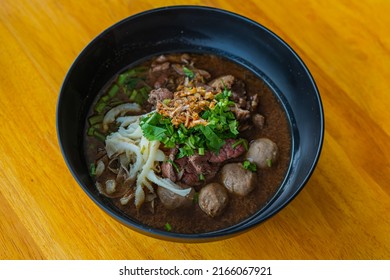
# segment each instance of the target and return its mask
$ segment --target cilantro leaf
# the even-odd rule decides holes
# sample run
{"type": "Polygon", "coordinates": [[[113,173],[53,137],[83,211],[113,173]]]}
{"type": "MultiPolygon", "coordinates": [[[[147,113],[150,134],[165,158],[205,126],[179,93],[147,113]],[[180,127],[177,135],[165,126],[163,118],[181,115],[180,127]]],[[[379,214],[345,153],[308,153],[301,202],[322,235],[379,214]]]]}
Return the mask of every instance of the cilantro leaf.
{"type": "Polygon", "coordinates": [[[149,123],[146,123],[141,126],[145,137],[152,141],[155,140],[163,141],[166,137],[166,134],[167,130],[161,127],[148,124],[149,123]]]}
{"type": "Polygon", "coordinates": [[[200,128],[203,134],[208,141],[207,143],[208,147],[215,151],[219,151],[221,147],[225,144],[225,141],[224,141],[212,130],[210,126],[201,126],[200,128]]]}

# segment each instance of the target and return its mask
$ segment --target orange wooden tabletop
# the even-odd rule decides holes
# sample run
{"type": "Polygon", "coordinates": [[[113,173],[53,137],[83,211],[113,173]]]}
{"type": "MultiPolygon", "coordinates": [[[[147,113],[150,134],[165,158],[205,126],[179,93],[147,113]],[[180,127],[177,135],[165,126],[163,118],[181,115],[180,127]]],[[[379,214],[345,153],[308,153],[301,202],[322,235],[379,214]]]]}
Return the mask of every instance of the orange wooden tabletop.
{"type": "Polygon", "coordinates": [[[89,0],[53,0],[21,1],[2,0],[0,6],[0,121],[0,259],[390,259],[390,22],[390,0],[361,1],[271,0],[222,1],[214,0],[172,1],[138,0],[93,1],[89,0]],[[251,231],[227,240],[198,244],[186,244],[163,241],[141,235],[116,222],[96,206],[81,189],[68,171],[59,148],[56,132],[56,106],[60,88],[67,71],[79,52],[98,34],[123,18],[148,9],[177,4],[192,4],[218,7],[239,13],[260,23],[272,30],[293,47],[310,69],[320,91],[324,107],[326,128],[323,149],[317,168],[308,184],[292,203],[271,219],[251,231]]]}

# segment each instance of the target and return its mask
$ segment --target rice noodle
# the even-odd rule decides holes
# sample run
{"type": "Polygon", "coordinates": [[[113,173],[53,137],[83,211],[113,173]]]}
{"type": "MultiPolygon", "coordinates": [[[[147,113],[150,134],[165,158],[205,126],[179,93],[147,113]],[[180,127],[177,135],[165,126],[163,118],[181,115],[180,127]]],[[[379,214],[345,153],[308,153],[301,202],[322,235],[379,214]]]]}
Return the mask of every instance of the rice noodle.
{"type": "Polygon", "coordinates": [[[136,145],[132,143],[128,142],[124,142],[121,137],[117,136],[121,134],[115,133],[114,133],[107,137],[106,142],[106,148],[107,154],[110,158],[114,155],[119,155],[123,153],[125,153],[128,158],[130,158],[131,154],[135,154],[136,155],[136,159],[131,168],[129,172],[129,177],[131,177],[135,176],[138,171],[142,168],[142,156],[140,150],[140,148],[136,145]]]}
{"type": "Polygon", "coordinates": [[[154,183],[158,185],[171,191],[172,192],[181,196],[185,196],[189,194],[191,192],[191,188],[183,189],[179,187],[179,186],[169,179],[167,178],[162,178],[156,175],[153,170],[150,170],[147,175],[147,178],[154,183]]]}
{"type": "Polygon", "coordinates": [[[116,118],[116,121],[121,124],[119,125],[122,127],[126,127],[133,123],[138,122],[139,122],[140,118],[149,114],[155,112],[155,110],[152,111],[142,115],[130,116],[123,116],[116,118]]]}
{"type": "MultiPolygon", "coordinates": [[[[117,132],[113,132],[106,138],[105,145],[107,154],[110,159],[119,158],[122,167],[128,174],[129,178],[136,178],[134,188],[134,193],[125,195],[121,200],[121,204],[127,204],[134,195],[134,202],[137,209],[144,203],[145,197],[149,194],[154,194],[154,189],[152,183],[167,189],[181,196],[187,196],[190,192],[192,188],[184,189],[168,179],[157,176],[154,171],[157,164],[166,160],[166,156],[163,151],[159,149],[160,141],[150,141],[143,135],[142,130],[139,125],[139,121],[142,115],[136,116],[120,116],[115,120],[121,124],[117,132]],[[146,195],[145,191],[149,192],[146,195]]],[[[133,103],[128,103],[113,111],[106,114],[105,118],[107,122],[113,122],[115,117],[119,114],[121,108],[137,108],[136,106],[128,105],[133,103]]]]}
{"type": "Polygon", "coordinates": [[[120,124],[121,127],[126,127],[135,122],[138,122],[141,116],[142,115],[138,115],[136,116],[129,116],[119,117],[115,120],[120,124]]]}
{"type": "Polygon", "coordinates": [[[109,110],[105,115],[103,119],[102,126],[103,124],[103,131],[107,131],[108,130],[108,126],[109,124],[114,122],[116,117],[119,115],[123,116],[125,114],[129,112],[134,113],[140,113],[142,109],[137,103],[126,103],[117,106],[109,110]]]}

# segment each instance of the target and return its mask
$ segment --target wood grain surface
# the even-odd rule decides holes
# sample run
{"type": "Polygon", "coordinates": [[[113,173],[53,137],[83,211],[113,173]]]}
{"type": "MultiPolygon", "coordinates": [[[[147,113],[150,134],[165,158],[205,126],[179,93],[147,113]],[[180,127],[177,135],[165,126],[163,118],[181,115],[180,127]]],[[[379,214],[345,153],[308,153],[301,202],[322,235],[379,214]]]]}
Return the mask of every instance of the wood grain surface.
{"type": "Polygon", "coordinates": [[[339,1],[296,0],[228,1],[208,0],[189,1],[119,0],[115,1],[41,0],[1,0],[0,5],[0,205],[0,259],[390,259],[390,16],[390,0],[339,1]],[[249,232],[227,240],[198,244],[186,244],[163,241],[141,235],[116,222],[96,206],[81,189],[68,171],[58,145],[55,122],[57,100],[62,82],[72,62],[89,41],[111,25],[126,17],[151,8],[180,4],[191,4],[217,7],[236,12],[257,21],[272,30],[292,46],[307,65],[315,79],[323,100],[326,128],[323,149],[317,168],[307,185],[294,201],[273,218],[249,232]]]}

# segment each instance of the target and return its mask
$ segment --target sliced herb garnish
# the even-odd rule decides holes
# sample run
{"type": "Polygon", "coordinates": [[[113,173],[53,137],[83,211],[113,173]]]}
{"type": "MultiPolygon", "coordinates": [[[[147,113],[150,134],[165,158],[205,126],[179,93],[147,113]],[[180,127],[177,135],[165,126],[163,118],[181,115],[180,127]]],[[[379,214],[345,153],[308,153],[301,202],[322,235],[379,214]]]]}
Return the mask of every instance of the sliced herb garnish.
{"type": "Polygon", "coordinates": [[[243,167],[248,170],[254,172],[258,171],[257,170],[257,165],[255,163],[251,163],[249,160],[245,160],[243,163],[243,167]]]}
{"type": "Polygon", "coordinates": [[[90,174],[91,176],[95,176],[96,174],[96,167],[94,163],[91,163],[90,166],[90,174]]]}
{"type": "Polygon", "coordinates": [[[184,66],[183,67],[183,71],[186,76],[191,79],[193,79],[195,76],[194,72],[188,68],[184,66]]]}
{"type": "Polygon", "coordinates": [[[88,136],[93,136],[98,140],[104,142],[106,138],[106,135],[105,135],[101,132],[94,126],[92,126],[88,128],[87,133],[88,136]]]}
{"type": "MultiPolygon", "coordinates": [[[[141,119],[140,125],[144,135],[149,141],[157,140],[163,143],[166,148],[171,148],[178,147],[179,151],[177,158],[194,155],[197,152],[202,155],[209,150],[218,153],[220,149],[225,143],[225,139],[236,138],[238,134],[238,123],[230,109],[232,103],[229,99],[231,92],[225,89],[224,91],[216,96],[217,104],[212,108],[208,108],[201,113],[201,118],[207,121],[207,125],[200,124],[187,128],[182,124],[175,126],[171,123],[171,119],[162,115],[157,112],[154,112],[141,119]]],[[[234,147],[242,143],[247,149],[247,143],[245,139],[241,139],[232,146],[234,147]]]]}
{"type": "Polygon", "coordinates": [[[232,148],[236,148],[239,145],[243,145],[246,151],[247,150],[249,149],[248,142],[246,139],[240,138],[242,139],[237,140],[236,142],[232,144],[232,148]]]}
{"type": "Polygon", "coordinates": [[[194,203],[198,203],[199,199],[199,192],[195,192],[193,197],[193,201],[194,203]]]}
{"type": "Polygon", "coordinates": [[[88,120],[88,121],[91,126],[98,124],[102,122],[104,117],[103,115],[93,115],[89,117],[88,120]]]}
{"type": "Polygon", "coordinates": [[[129,102],[137,103],[140,105],[144,104],[148,98],[150,90],[150,87],[144,82],[144,78],[147,68],[143,67],[138,67],[121,73],[106,91],[104,95],[99,98],[94,108],[94,114],[88,118],[88,121],[90,126],[87,131],[87,136],[93,136],[100,141],[105,141],[106,136],[101,129],[101,124],[104,118],[105,113],[112,108],[124,103],[120,95],[125,95],[129,98],[129,102]]]}
{"type": "Polygon", "coordinates": [[[172,229],[171,225],[167,222],[164,226],[165,230],[170,232],[172,229]]]}
{"type": "Polygon", "coordinates": [[[166,161],[169,163],[175,168],[176,172],[180,173],[178,172],[180,172],[180,168],[179,167],[173,160],[169,159],[166,161]]]}

